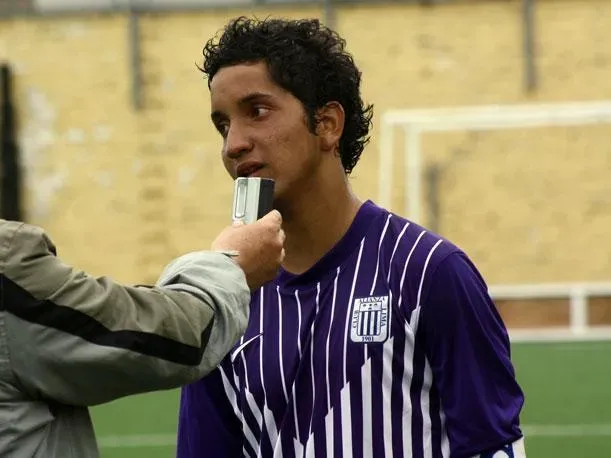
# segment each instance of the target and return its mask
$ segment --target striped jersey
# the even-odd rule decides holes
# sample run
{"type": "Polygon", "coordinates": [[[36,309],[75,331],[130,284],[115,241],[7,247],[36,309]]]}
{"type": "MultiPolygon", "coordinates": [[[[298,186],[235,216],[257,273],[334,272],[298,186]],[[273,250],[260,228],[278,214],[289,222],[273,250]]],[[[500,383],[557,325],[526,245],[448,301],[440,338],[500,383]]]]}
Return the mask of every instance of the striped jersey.
{"type": "Polygon", "coordinates": [[[177,457],[264,457],[413,458],[471,457],[516,441],[522,436],[518,419],[523,403],[523,394],[515,379],[506,329],[476,268],[459,248],[442,238],[369,202],[363,204],[345,236],[307,272],[297,276],[284,271],[252,295],[249,324],[245,335],[212,374],[182,390],[177,457]]]}

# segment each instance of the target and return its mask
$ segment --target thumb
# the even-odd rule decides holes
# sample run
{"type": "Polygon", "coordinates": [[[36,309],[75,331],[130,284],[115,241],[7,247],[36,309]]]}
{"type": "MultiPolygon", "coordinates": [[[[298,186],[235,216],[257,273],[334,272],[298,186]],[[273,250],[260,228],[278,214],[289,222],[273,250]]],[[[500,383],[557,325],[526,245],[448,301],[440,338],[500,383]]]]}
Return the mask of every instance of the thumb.
{"type": "Polygon", "coordinates": [[[237,227],[244,226],[245,224],[243,220],[239,219],[238,220],[234,220],[232,223],[232,227],[237,227]]]}
{"type": "Polygon", "coordinates": [[[282,216],[278,210],[274,209],[265,215],[262,219],[272,221],[279,224],[282,224],[282,216]]]}

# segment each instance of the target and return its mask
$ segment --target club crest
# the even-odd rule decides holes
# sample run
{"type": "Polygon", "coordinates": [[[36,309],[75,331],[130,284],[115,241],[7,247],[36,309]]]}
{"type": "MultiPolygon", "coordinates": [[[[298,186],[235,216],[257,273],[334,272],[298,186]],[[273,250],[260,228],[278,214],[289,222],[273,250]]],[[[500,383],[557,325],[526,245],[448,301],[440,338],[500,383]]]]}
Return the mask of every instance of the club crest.
{"type": "Polygon", "coordinates": [[[373,297],[356,298],[352,306],[351,321],[351,341],[358,343],[362,343],[385,342],[388,337],[389,313],[389,307],[388,296],[371,296],[373,297]]]}

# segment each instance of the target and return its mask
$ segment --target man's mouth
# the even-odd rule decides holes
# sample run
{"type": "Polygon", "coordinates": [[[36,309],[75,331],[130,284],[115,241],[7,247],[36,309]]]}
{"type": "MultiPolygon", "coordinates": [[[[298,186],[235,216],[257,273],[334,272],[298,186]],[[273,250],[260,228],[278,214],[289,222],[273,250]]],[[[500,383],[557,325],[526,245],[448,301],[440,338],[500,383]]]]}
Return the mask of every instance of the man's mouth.
{"type": "Polygon", "coordinates": [[[251,163],[247,163],[241,164],[237,167],[236,172],[237,177],[250,177],[265,166],[260,163],[249,162],[251,163]]]}

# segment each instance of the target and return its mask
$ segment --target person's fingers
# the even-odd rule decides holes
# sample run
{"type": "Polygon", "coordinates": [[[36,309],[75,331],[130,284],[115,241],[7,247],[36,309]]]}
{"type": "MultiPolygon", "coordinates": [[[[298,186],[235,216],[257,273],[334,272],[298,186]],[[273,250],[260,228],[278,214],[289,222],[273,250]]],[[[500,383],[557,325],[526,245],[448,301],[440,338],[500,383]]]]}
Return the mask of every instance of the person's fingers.
{"type": "Polygon", "coordinates": [[[282,217],[279,211],[277,210],[273,210],[268,213],[262,218],[263,220],[270,221],[276,224],[281,224],[282,222],[282,217]]]}

